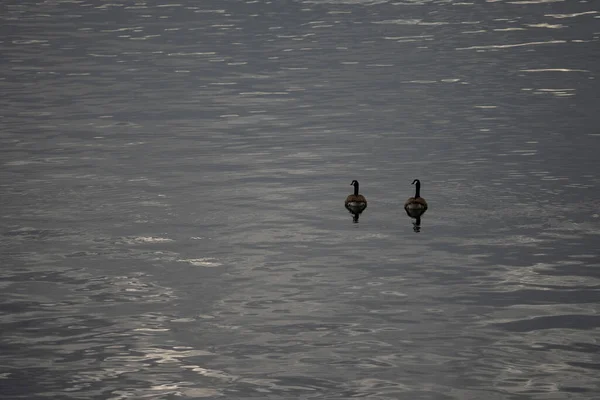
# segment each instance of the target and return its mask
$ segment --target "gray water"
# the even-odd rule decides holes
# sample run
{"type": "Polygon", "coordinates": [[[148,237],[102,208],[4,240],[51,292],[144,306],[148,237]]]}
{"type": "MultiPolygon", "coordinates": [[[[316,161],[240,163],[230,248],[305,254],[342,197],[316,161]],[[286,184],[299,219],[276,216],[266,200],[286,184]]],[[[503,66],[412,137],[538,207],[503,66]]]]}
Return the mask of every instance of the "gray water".
{"type": "Polygon", "coordinates": [[[517,1],[325,0],[305,1],[163,0],[108,2],[98,1],[12,1],[0,5],[0,248],[0,398],[5,399],[164,399],[187,398],[267,399],[597,399],[600,391],[600,230],[599,125],[600,8],[598,2],[537,0],[517,1]],[[414,194],[414,178],[422,180],[421,194],[430,203],[418,230],[403,209],[404,200],[414,194]],[[370,203],[356,224],[342,205],[354,178],[370,203]]]}

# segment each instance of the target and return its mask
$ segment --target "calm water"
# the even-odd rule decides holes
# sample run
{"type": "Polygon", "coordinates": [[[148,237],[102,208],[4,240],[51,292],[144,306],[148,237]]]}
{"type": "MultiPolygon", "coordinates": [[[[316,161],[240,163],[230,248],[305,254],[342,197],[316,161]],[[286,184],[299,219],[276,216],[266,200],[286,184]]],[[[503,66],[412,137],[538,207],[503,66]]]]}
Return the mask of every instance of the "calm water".
{"type": "Polygon", "coordinates": [[[600,7],[593,1],[421,1],[417,0],[271,1],[12,1],[0,5],[0,251],[0,398],[9,399],[227,398],[232,399],[597,399],[600,392],[600,228],[599,125],[600,7]],[[422,180],[422,194],[430,204],[417,233],[402,207],[416,177],[422,180]],[[357,178],[370,205],[355,224],[342,204],[357,178]]]}

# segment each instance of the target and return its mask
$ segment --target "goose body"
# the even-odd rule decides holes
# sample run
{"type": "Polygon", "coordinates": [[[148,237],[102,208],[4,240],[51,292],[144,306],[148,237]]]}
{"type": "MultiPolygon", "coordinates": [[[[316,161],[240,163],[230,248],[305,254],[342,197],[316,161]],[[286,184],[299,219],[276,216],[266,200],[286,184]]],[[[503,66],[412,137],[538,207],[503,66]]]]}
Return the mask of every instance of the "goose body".
{"type": "Polygon", "coordinates": [[[428,206],[426,200],[420,196],[420,181],[417,179],[415,179],[412,184],[416,184],[416,192],[414,197],[407,199],[404,205],[405,210],[409,216],[415,218],[419,217],[426,211],[428,206]]]}
{"type": "Polygon", "coordinates": [[[347,196],[345,202],[345,206],[348,211],[354,214],[359,214],[366,209],[367,205],[367,201],[365,197],[359,193],[359,184],[357,180],[353,180],[351,184],[354,188],[354,193],[347,196]]]}

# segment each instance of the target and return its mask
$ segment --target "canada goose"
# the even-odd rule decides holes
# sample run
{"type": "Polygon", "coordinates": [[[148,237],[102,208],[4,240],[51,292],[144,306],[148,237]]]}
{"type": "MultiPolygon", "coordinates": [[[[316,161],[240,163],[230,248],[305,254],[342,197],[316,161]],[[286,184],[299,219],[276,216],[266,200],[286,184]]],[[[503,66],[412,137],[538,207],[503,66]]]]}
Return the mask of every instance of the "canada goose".
{"type": "Polygon", "coordinates": [[[414,197],[411,197],[406,201],[404,206],[405,210],[410,217],[417,218],[421,216],[427,209],[427,203],[424,198],[420,197],[420,182],[417,178],[411,183],[416,185],[416,192],[414,197]]]}
{"type": "Polygon", "coordinates": [[[359,194],[359,182],[354,179],[351,183],[354,187],[354,194],[348,195],[345,201],[345,208],[355,216],[355,223],[358,219],[358,214],[362,213],[367,206],[367,201],[364,196],[359,194]]]}

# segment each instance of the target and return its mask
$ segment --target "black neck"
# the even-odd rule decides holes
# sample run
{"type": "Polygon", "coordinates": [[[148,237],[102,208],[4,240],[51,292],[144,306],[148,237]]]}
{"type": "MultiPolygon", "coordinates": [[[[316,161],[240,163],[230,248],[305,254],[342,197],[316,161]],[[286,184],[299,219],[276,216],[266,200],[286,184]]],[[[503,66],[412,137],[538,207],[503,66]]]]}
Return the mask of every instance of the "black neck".
{"type": "Polygon", "coordinates": [[[416,189],[415,198],[419,198],[420,196],[420,183],[418,180],[416,183],[416,189]]]}
{"type": "Polygon", "coordinates": [[[354,195],[357,196],[358,196],[359,192],[359,184],[360,183],[356,182],[354,184],[354,195]]]}

